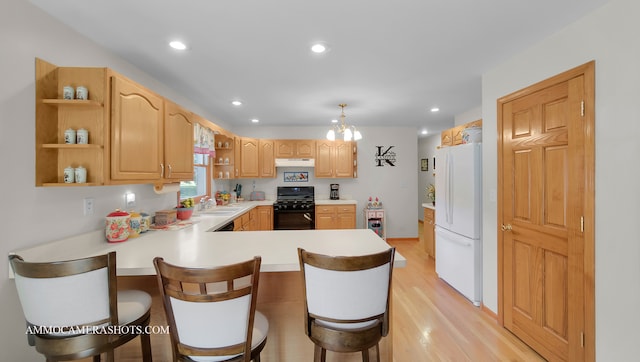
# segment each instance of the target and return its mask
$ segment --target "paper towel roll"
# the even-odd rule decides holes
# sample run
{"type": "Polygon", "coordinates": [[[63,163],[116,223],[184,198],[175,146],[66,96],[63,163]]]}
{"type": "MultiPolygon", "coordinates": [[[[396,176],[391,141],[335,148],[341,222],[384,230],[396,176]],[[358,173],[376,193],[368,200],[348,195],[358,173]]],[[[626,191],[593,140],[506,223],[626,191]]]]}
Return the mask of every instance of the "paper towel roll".
{"type": "Polygon", "coordinates": [[[180,191],[180,184],[178,183],[173,183],[169,184],[158,184],[154,185],[154,192],[157,194],[161,194],[176,193],[180,191]]]}

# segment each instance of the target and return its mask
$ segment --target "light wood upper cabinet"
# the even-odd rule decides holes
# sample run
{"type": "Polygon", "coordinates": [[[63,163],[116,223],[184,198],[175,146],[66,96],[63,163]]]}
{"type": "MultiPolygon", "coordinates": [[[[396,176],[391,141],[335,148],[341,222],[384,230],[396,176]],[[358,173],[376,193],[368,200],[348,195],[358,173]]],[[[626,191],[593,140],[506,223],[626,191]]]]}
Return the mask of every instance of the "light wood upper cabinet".
{"type": "Polygon", "coordinates": [[[441,146],[449,146],[453,145],[453,140],[452,129],[448,129],[441,132],[441,146]]]}
{"type": "Polygon", "coordinates": [[[119,76],[111,77],[112,85],[111,140],[111,180],[161,180],[164,166],[163,151],[163,119],[164,115],[163,104],[163,98],[141,86],[119,76]]]}
{"type": "Polygon", "coordinates": [[[216,157],[213,161],[213,178],[218,179],[229,179],[235,177],[235,154],[234,150],[235,146],[233,136],[224,134],[215,134],[215,143],[216,157]]]}
{"type": "Polygon", "coordinates": [[[466,127],[465,125],[461,125],[461,126],[454,127],[452,130],[453,145],[458,145],[463,143],[462,136],[463,138],[463,132],[466,127]]]}
{"type": "Polygon", "coordinates": [[[174,103],[165,100],[164,133],[164,179],[170,181],[189,180],[193,179],[194,166],[193,161],[193,154],[194,150],[193,141],[193,122],[191,113],[174,103]]]}
{"type": "Polygon", "coordinates": [[[463,143],[463,133],[465,129],[472,127],[482,127],[482,119],[474,121],[445,130],[441,132],[441,146],[451,146],[458,145],[463,143]]]}
{"type": "Polygon", "coordinates": [[[316,140],[275,140],[275,158],[314,158],[316,154],[316,140]]]}
{"type": "Polygon", "coordinates": [[[347,142],[338,140],[334,141],[324,140],[317,141],[315,164],[315,177],[320,178],[352,178],[356,177],[355,171],[356,163],[357,147],[355,142],[347,142]]]}
{"type": "Polygon", "coordinates": [[[236,138],[239,142],[239,150],[235,150],[239,154],[239,158],[236,162],[236,168],[239,170],[236,176],[243,178],[256,178],[260,176],[259,161],[259,139],[244,138],[236,138]]]}
{"type": "Polygon", "coordinates": [[[276,176],[274,152],[274,140],[260,139],[259,142],[259,177],[264,178],[275,178],[276,176]]]}
{"type": "Polygon", "coordinates": [[[108,169],[109,157],[108,153],[109,97],[107,77],[108,68],[58,67],[40,59],[36,59],[35,76],[35,186],[89,186],[106,184],[105,165],[108,169]],[[64,183],[63,176],[65,167],[75,167],[83,166],[87,171],[87,183],[64,183]],[[83,128],[89,132],[89,140],[87,144],[65,144],[64,131],[69,128],[76,130],[83,128]],[[63,89],[66,85],[74,87],[85,86],[89,91],[89,100],[63,99],[63,89]]]}
{"type": "Polygon", "coordinates": [[[353,159],[355,143],[351,142],[339,142],[335,144],[334,152],[335,150],[335,168],[334,177],[345,178],[350,178],[354,177],[353,170],[354,164],[353,159]]]}

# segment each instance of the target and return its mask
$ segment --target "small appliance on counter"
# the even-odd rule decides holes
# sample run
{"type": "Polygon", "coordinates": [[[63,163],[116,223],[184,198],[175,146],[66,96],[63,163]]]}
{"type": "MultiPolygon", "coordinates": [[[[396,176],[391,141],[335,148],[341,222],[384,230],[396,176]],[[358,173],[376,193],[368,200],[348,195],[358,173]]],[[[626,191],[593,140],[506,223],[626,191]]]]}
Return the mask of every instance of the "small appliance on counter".
{"type": "Polygon", "coordinates": [[[340,199],[339,194],[339,184],[330,184],[330,200],[338,200],[340,199]]]}
{"type": "Polygon", "coordinates": [[[264,201],[265,199],[265,193],[262,191],[252,191],[250,195],[250,201],[264,201]]]}

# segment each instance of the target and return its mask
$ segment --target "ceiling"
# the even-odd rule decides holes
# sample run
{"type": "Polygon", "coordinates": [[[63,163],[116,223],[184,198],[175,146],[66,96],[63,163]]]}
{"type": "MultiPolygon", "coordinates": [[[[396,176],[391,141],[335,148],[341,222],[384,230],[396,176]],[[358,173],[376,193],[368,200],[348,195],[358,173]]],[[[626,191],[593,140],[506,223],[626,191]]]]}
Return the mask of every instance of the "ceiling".
{"type": "Polygon", "coordinates": [[[454,116],[481,106],[481,75],[518,52],[545,38],[609,0],[338,0],[309,1],[295,0],[134,0],[30,0],[36,5],[61,21],[174,89],[231,127],[250,126],[253,118],[260,120],[255,126],[329,126],[340,114],[339,103],[346,103],[346,122],[358,127],[377,126],[408,126],[434,133],[453,126],[454,116]],[[187,43],[187,51],[177,51],[168,47],[169,42],[177,39],[187,43]],[[324,42],[329,50],[323,54],[314,54],[309,48],[316,42],[324,42]],[[231,106],[231,100],[243,101],[243,106],[231,106]],[[433,106],[441,109],[435,113],[429,111],[433,106]]]}

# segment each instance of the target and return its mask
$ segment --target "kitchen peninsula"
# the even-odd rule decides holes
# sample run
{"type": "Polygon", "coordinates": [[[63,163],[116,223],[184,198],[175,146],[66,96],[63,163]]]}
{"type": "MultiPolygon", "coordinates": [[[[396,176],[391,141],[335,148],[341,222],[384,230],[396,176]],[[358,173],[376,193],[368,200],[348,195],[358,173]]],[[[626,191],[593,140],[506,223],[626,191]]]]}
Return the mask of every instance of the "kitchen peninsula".
{"type": "MultiPolygon", "coordinates": [[[[379,252],[388,249],[389,245],[372,231],[367,229],[329,230],[295,230],[228,232],[211,232],[249,210],[260,205],[262,202],[245,202],[233,206],[239,210],[224,216],[202,213],[191,218],[192,225],[178,230],[166,231],[156,230],[147,232],[138,237],[119,243],[107,243],[104,234],[104,229],[11,252],[19,255],[28,261],[49,261],[74,259],[117,251],[117,271],[120,285],[130,285],[132,280],[142,281],[151,289],[155,289],[155,271],[152,261],[155,256],[162,256],[168,263],[194,267],[208,267],[233,263],[249,259],[259,254],[262,258],[261,273],[258,307],[269,319],[270,329],[268,340],[262,356],[263,361],[290,361],[309,360],[313,355],[313,345],[304,334],[302,314],[303,306],[302,290],[297,251],[298,247],[315,252],[332,255],[361,255],[379,252]],[[294,351],[289,347],[284,346],[296,346],[294,351]]],[[[384,361],[392,361],[392,339],[390,334],[380,345],[384,361]]],[[[406,267],[406,259],[396,252],[394,267],[406,267]]],[[[151,336],[156,339],[164,336],[151,336]]],[[[354,361],[362,356],[356,355],[354,361]]]]}

